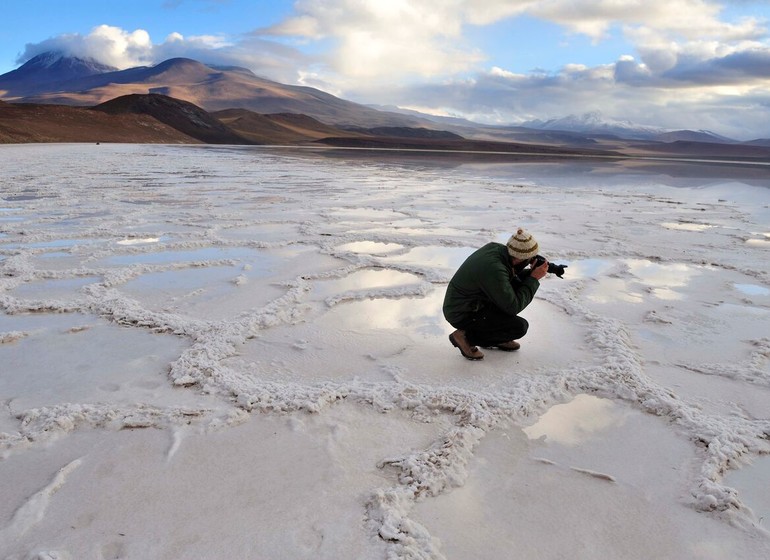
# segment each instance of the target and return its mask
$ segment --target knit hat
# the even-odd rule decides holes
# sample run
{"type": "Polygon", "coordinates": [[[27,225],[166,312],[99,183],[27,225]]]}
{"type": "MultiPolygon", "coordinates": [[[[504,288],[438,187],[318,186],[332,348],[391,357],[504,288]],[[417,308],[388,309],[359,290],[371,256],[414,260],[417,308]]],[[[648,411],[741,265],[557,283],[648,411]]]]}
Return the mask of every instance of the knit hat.
{"type": "Polygon", "coordinates": [[[515,234],[511,236],[507,243],[507,247],[509,255],[515,258],[525,260],[530,259],[536,255],[537,255],[539,249],[538,244],[532,235],[520,227],[515,234]]]}

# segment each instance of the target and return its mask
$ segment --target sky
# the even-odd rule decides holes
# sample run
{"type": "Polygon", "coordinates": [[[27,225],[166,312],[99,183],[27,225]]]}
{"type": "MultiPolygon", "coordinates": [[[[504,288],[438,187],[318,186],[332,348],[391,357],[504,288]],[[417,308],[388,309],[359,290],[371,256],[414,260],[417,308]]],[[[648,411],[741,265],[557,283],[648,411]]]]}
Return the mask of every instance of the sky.
{"type": "Polygon", "coordinates": [[[770,0],[156,0],[117,2],[78,0],[33,0],[5,3],[0,28],[0,74],[10,71],[41,52],[55,50],[96,60],[122,69],[184,56],[206,63],[239,65],[276,82],[313,86],[348,100],[366,104],[392,105],[439,115],[463,117],[484,123],[511,124],[598,112],[606,119],[671,129],[705,129],[737,139],[770,138],[770,0]]]}

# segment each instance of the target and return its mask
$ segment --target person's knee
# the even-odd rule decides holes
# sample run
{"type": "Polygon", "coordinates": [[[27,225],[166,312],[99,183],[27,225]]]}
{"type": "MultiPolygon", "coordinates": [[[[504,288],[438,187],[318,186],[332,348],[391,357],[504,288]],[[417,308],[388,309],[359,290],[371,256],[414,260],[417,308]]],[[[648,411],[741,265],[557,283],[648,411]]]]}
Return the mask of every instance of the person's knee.
{"type": "Polygon", "coordinates": [[[526,335],[528,331],[529,325],[528,321],[526,319],[516,316],[516,328],[518,336],[515,338],[520,338],[526,335]]]}

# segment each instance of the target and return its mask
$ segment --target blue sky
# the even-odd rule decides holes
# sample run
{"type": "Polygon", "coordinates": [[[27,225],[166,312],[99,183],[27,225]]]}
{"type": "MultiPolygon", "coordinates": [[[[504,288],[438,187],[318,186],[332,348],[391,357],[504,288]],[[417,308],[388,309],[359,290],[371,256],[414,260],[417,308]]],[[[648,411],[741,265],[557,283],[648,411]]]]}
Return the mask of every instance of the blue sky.
{"type": "Polygon", "coordinates": [[[462,116],[483,122],[507,124],[599,111],[607,118],[666,128],[707,129],[742,140],[770,136],[770,0],[231,0],[135,0],[131,2],[34,0],[6,3],[0,29],[0,75],[42,51],[56,49],[79,56],[89,56],[119,68],[154,64],[174,56],[188,56],[204,62],[245,66],[260,75],[285,83],[309,85],[356,102],[399,106],[445,115],[462,116]]]}

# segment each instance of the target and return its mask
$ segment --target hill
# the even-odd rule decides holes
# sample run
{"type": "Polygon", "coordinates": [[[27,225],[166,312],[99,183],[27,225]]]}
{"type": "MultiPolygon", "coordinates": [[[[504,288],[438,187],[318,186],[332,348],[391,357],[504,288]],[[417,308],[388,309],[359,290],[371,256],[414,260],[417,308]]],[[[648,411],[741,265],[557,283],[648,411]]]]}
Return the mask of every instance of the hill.
{"type": "Polygon", "coordinates": [[[211,114],[242,137],[256,144],[293,144],[317,140],[331,136],[347,136],[356,137],[361,135],[343,130],[323,123],[309,116],[289,113],[260,114],[244,109],[228,109],[211,114]]]}
{"type": "Polygon", "coordinates": [[[131,94],[122,96],[96,106],[92,110],[114,115],[142,115],[149,116],[188,136],[208,144],[238,144],[251,143],[246,139],[239,135],[220,121],[194,104],[159,94],[131,94]]]}
{"type": "Polygon", "coordinates": [[[136,114],[113,114],[77,107],[52,105],[0,103],[0,143],[73,142],[165,143],[178,144],[200,143],[201,141],[159,121],[150,115],[136,114]]]}

